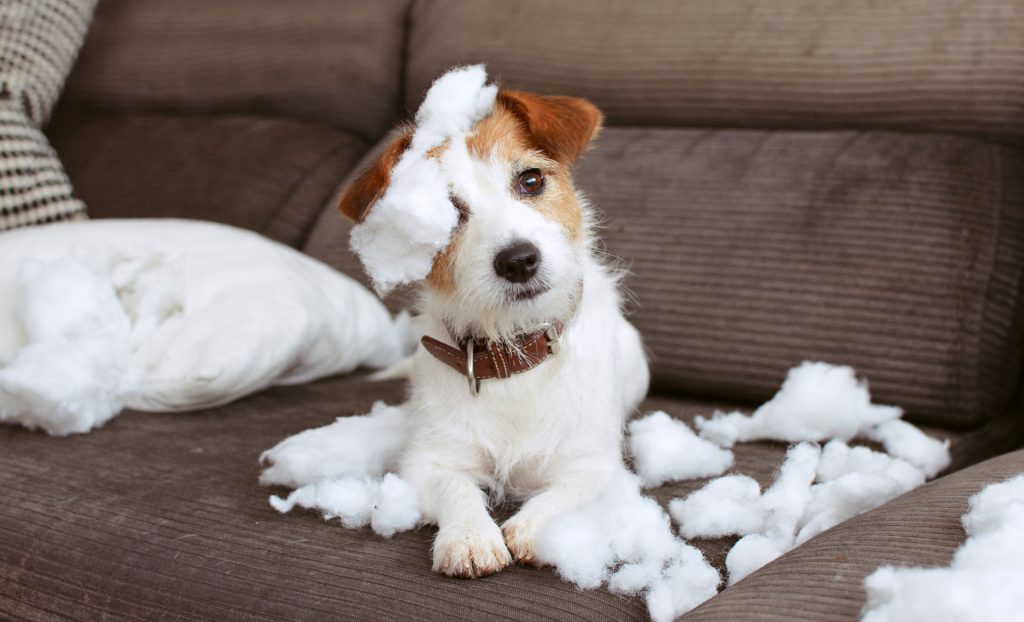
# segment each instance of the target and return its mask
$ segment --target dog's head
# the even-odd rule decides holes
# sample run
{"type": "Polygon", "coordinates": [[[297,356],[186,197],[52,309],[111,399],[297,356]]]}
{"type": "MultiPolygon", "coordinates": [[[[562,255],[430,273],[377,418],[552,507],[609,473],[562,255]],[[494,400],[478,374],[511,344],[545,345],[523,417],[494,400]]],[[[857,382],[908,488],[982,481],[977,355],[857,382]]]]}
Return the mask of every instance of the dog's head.
{"type": "MultiPolygon", "coordinates": [[[[469,133],[448,140],[426,152],[426,157],[436,159],[443,171],[451,202],[458,211],[458,222],[449,242],[435,257],[424,286],[427,304],[440,311],[454,330],[503,340],[546,321],[568,319],[580,296],[584,256],[589,250],[586,205],[573,186],[572,167],[601,127],[602,114],[586,100],[499,90],[490,115],[474,124],[469,133]]],[[[407,126],[388,148],[342,192],[339,209],[357,224],[365,220],[390,183],[393,168],[412,143],[416,126],[407,126]]]]}

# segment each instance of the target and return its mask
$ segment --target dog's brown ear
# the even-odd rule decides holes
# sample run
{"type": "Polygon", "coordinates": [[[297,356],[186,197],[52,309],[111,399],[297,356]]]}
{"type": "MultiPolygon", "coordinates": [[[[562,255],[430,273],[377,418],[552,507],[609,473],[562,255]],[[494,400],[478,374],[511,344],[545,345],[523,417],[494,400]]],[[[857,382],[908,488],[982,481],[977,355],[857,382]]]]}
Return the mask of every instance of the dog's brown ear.
{"type": "Polygon", "coordinates": [[[506,108],[522,120],[539,149],[561,164],[572,165],[586,149],[601,127],[604,115],[595,106],[585,99],[560,96],[545,96],[519,91],[500,89],[498,96],[498,104],[506,108]]]}
{"type": "Polygon", "coordinates": [[[362,223],[372,206],[384,193],[390,181],[391,171],[402,155],[410,146],[413,132],[411,127],[403,127],[398,130],[399,134],[383,151],[379,157],[375,160],[344,188],[339,199],[338,209],[347,217],[356,223],[362,223]]]}

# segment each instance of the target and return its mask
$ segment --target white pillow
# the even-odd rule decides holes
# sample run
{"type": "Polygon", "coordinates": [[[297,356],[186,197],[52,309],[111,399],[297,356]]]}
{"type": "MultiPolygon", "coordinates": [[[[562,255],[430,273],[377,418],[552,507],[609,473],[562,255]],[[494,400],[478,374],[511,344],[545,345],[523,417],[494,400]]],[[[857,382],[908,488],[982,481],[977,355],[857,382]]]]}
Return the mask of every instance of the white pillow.
{"type": "Polygon", "coordinates": [[[182,411],[219,405],[274,384],[299,383],[365,366],[381,368],[399,360],[412,339],[405,316],[393,320],[377,298],[357,282],[292,249],[245,230],[207,222],[147,219],[61,223],[0,233],[0,421],[17,423],[58,435],[85,432],[104,423],[125,407],[149,411],[182,411]]]}

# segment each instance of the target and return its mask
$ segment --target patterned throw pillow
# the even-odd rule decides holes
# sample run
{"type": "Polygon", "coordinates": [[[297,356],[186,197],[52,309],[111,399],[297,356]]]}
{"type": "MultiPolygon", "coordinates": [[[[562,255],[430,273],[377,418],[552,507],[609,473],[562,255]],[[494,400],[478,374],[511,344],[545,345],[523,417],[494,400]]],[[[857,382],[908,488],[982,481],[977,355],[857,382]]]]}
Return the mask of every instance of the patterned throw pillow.
{"type": "Polygon", "coordinates": [[[55,104],[85,35],[96,0],[0,0],[0,231],[17,227],[61,220],[85,218],[85,205],[73,196],[71,185],[56,154],[41,131],[55,104]]]}

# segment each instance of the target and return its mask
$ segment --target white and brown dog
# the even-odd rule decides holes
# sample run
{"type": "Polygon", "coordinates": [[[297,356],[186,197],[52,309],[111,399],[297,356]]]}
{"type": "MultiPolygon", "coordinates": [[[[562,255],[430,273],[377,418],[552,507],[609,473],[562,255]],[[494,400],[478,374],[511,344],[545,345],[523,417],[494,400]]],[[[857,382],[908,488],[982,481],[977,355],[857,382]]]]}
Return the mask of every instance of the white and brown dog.
{"type": "MultiPolygon", "coordinates": [[[[406,405],[413,426],[399,475],[418,489],[424,517],[440,527],[433,548],[433,569],[452,576],[477,577],[497,572],[513,561],[536,562],[534,545],[539,532],[552,517],[575,509],[599,495],[609,480],[623,469],[622,444],[624,421],[648,391],[649,371],[638,332],[623,316],[617,275],[596,256],[591,211],[573,184],[572,167],[601,128],[602,116],[596,107],[582,99],[538,95],[499,89],[488,116],[474,123],[469,131],[436,145],[424,154],[440,163],[458,219],[448,244],[435,255],[421,289],[420,326],[426,336],[412,361],[410,398],[406,405]],[[508,496],[524,500],[519,511],[499,528],[489,513],[489,498],[508,496]]],[[[341,194],[340,211],[359,224],[365,220],[387,190],[396,164],[413,143],[417,127],[412,125],[341,194]]]]}

